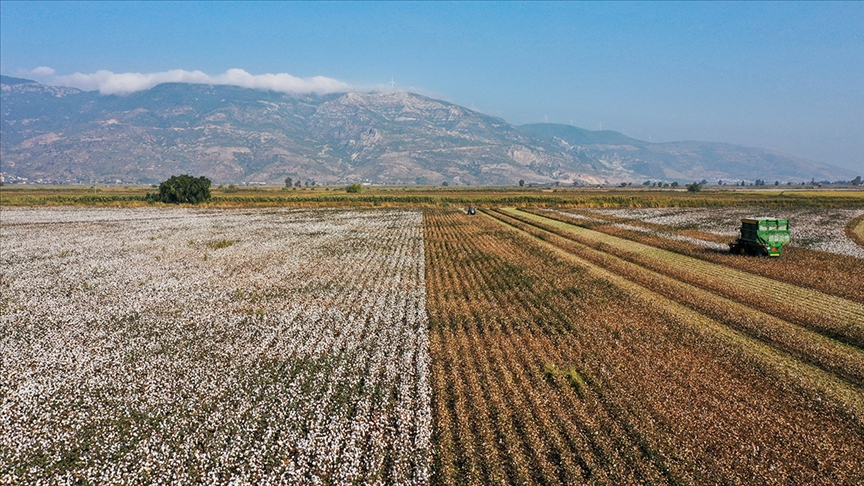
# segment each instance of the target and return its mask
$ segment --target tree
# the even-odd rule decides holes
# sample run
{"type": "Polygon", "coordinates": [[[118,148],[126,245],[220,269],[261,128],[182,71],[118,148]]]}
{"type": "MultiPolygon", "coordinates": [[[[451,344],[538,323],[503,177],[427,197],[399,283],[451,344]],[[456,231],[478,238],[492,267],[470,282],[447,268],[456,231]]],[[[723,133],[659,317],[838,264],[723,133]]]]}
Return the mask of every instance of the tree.
{"type": "Polygon", "coordinates": [[[147,200],[168,203],[180,204],[181,203],[196,204],[210,200],[211,196],[210,190],[211,182],[209,179],[203,176],[196,178],[186,174],[178,176],[173,176],[159,185],[159,194],[147,194],[147,200]]]}
{"type": "Polygon", "coordinates": [[[292,187],[293,181],[294,180],[290,177],[286,177],[285,180],[285,187],[288,188],[292,187]]]}
{"type": "Polygon", "coordinates": [[[355,183],[346,187],[346,192],[351,193],[360,193],[362,190],[362,185],[357,183],[355,183]]]}
{"type": "Polygon", "coordinates": [[[862,178],[859,174],[859,176],[855,176],[857,177],[851,181],[851,184],[854,186],[858,186],[862,184],[862,178]]]}
{"type": "Polygon", "coordinates": [[[525,181],[521,179],[520,179],[518,183],[520,187],[523,187],[525,185],[525,181]]]}
{"type": "Polygon", "coordinates": [[[701,186],[698,182],[694,182],[691,184],[686,185],[687,191],[689,192],[693,192],[693,193],[701,191],[701,186]]]}
{"type": "Polygon", "coordinates": [[[671,184],[671,187],[676,188],[680,185],[679,184],[677,181],[673,181],[671,184]]]}

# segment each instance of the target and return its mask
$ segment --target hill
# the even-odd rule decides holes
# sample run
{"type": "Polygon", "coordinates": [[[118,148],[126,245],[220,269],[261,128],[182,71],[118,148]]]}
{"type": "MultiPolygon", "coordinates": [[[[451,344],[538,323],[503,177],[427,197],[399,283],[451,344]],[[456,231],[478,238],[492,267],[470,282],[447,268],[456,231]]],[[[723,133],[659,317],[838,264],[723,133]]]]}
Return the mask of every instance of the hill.
{"type": "Polygon", "coordinates": [[[237,87],[170,83],[124,96],[100,94],[1,76],[2,110],[0,124],[0,169],[5,179],[49,182],[152,183],[180,173],[206,175],[218,183],[282,183],[285,178],[331,184],[362,182],[386,184],[515,184],[520,178],[530,183],[592,184],[649,178],[670,180],[729,179],[834,179],[855,177],[838,168],[764,150],[701,142],[651,144],[609,131],[595,132],[565,125],[545,124],[516,126],[458,105],[403,91],[297,96],[237,87]]]}
{"type": "Polygon", "coordinates": [[[855,176],[850,171],[803,158],[761,148],[748,147],[724,143],[696,141],[653,143],[635,139],[613,131],[592,131],[561,124],[532,124],[519,127],[524,131],[536,137],[555,144],[560,151],[585,159],[605,161],[607,166],[616,166],[634,178],[642,177],[655,180],[697,181],[704,179],[714,182],[718,180],[734,181],[759,179],[785,181],[834,180],[850,180],[855,176]]]}

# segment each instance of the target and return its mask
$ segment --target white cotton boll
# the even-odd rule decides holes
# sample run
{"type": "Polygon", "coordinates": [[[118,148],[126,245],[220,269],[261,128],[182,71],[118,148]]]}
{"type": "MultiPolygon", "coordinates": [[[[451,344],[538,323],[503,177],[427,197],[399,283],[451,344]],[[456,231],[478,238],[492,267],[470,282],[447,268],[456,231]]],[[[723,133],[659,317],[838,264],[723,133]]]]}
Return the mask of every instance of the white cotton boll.
{"type": "MultiPolygon", "coordinates": [[[[4,253],[12,263],[1,271],[16,275],[9,293],[20,309],[0,316],[0,324],[11,332],[0,348],[10,379],[0,383],[7,400],[0,408],[0,440],[13,444],[16,461],[44,449],[56,465],[85,433],[95,436],[96,445],[66,477],[85,476],[96,482],[144,482],[168,484],[189,481],[194,470],[202,482],[287,483],[341,479],[373,482],[384,465],[384,456],[393,456],[392,478],[413,476],[419,485],[429,473],[409,471],[428,463],[431,415],[421,213],[414,211],[205,210],[154,208],[4,208],[4,253]],[[200,260],[203,242],[225,239],[236,243],[215,251],[204,265],[200,260]],[[57,248],[57,242],[68,242],[69,248],[57,248]]],[[[57,476],[47,479],[37,466],[27,482],[64,481],[57,476]]]]}

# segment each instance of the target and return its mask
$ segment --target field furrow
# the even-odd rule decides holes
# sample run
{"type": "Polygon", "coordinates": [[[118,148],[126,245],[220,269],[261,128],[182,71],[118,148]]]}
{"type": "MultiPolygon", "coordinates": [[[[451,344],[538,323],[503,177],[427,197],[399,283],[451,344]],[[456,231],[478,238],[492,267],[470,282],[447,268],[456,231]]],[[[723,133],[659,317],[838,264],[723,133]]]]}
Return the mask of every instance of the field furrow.
{"type": "Polygon", "coordinates": [[[735,238],[730,235],[714,235],[692,230],[685,230],[621,218],[588,210],[571,210],[563,211],[526,209],[527,212],[653,246],[794,285],[808,288],[864,304],[864,286],[858,285],[864,278],[864,269],[859,258],[794,246],[785,248],[782,258],[767,258],[745,257],[729,254],[727,243],[735,238]],[[677,241],[667,236],[681,237],[677,241]]]}
{"type": "Polygon", "coordinates": [[[567,233],[545,225],[541,222],[523,218],[519,213],[490,212],[497,218],[569,252],[625,277],[735,329],[791,354],[804,362],[820,367],[857,386],[864,386],[864,351],[764,313],[734,301],[664,275],[566,238],[567,233]]]}
{"type": "MultiPolygon", "coordinates": [[[[625,277],[593,264],[545,240],[542,242],[566,257],[591,268],[620,287],[631,291],[659,309],[675,309],[675,313],[688,316],[687,322],[691,325],[703,325],[702,329],[709,330],[710,334],[749,351],[752,363],[790,385],[797,387],[797,391],[811,394],[813,399],[820,400],[822,396],[828,398],[838,406],[838,411],[847,414],[862,427],[861,414],[864,409],[864,395],[859,387],[853,386],[818,368],[804,364],[773,347],[757,341],[752,337],[740,334],[717,321],[686,307],[685,305],[664,297],[650,289],[635,282],[629,276],[625,277]]],[[[513,229],[531,234],[530,230],[523,229],[503,219],[499,219],[500,224],[510,224],[513,229]]]]}
{"type": "MultiPolygon", "coordinates": [[[[435,425],[472,420],[472,408],[500,411],[495,404],[474,404],[502,393],[510,415],[489,422],[497,437],[519,452],[514,460],[502,453],[492,459],[503,472],[528,469],[533,483],[569,483],[573,477],[597,484],[716,482],[720,481],[773,483],[826,481],[828,477],[857,481],[864,473],[848,456],[861,457],[856,448],[864,443],[859,417],[862,409],[860,392],[835,394],[819,380],[838,382],[837,378],[740,334],[715,321],[515,229],[485,217],[428,211],[424,217],[432,349],[457,348],[458,352],[433,353],[432,360],[444,360],[452,380],[473,373],[479,390],[452,387],[453,381],[433,379],[434,384],[451,387],[438,393],[461,406],[435,404],[435,425]],[[576,464],[580,474],[565,476],[565,464],[576,464]],[[826,444],[845,452],[826,454],[826,444]],[[806,430],[789,424],[808,424],[806,430]],[[540,455],[525,453],[533,447],[540,455]]],[[[437,461],[448,453],[436,444],[436,471],[442,472],[432,480],[445,484],[469,482],[458,461],[437,461]]],[[[451,443],[481,440],[482,436],[456,427],[451,443]]]]}
{"type": "Polygon", "coordinates": [[[860,348],[864,346],[864,304],[731,268],[563,222],[529,213],[505,210],[508,214],[519,215],[528,219],[565,232],[576,241],[612,254],[683,281],[743,303],[784,320],[798,324],[860,348]]]}
{"type": "MultiPolygon", "coordinates": [[[[542,378],[543,358],[532,353],[527,357],[520,341],[514,342],[513,326],[536,322],[529,302],[520,302],[512,287],[503,293],[502,285],[519,283],[495,278],[477,268],[441,265],[441,282],[429,283],[437,289],[430,293],[430,313],[434,350],[441,346],[435,339],[446,340],[446,347],[461,350],[452,359],[458,358],[464,379],[475,384],[473,394],[488,401],[495,414],[492,421],[467,418],[473,424],[488,424],[495,429],[498,442],[505,446],[500,455],[506,461],[496,467],[514,481],[571,483],[580,469],[601,483],[609,472],[599,465],[617,456],[617,448],[631,442],[626,438],[608,441],[608,427],[598,441],[597,436],[601,429],[590,425],[598,420],[585,413],[580,404],[575,413],[571,407],[582,402],[567,386],[560,393],[573,398],[562,405],[537,396],[534,387],[546,388],[551,385],[542,378]],[[486,301],[483,297],[490,298],[491,309],[481,305],[479,310],[471,311],[470,304],[486,301]],[[549,428],[539,429],[527,426],[538,422],[546,424],[549,428]],[[443,293],[450,297],[447,302],[433,303],[443,293]],[[520,361],[532,371],[526,375],[525,369],[512,366],[520,361]],[[512,309],[508,319],[502,322],[501,312],[512,309]],[[445,321],[436,316],[437,311],[446,311],[445,321]],[[473,378],[474,373],[484,378],[481,382],[473,378]],[[587,427],[593,429],[587,433],[579,427],[587,427]],[[447,277],[459,274],[458,281],[447,277]]],[[[620,482],[645,465],[635,460],[629,462],[629,468],[623,467],[627,462],[620,458],[613,462],[619,465],[613,472],[620,482]]],[[[466,256],[470,261],[483,259],[471,249],[459,249],[456,254],[466,256]]],[[[476,241],[481,248],[487,242],[492,250],[499,245],[496,241],[479,236],[476,241]]],[[[484,435],[475,432],[470,437],[482,443],[484,435]]],[[[483,403],[477,405],[477,414],[488,408],[483,403]]],[[[446,259],[455,248],[447,248],[446,259]]],[[[591,414],[602,413],[602,407],[591,414]]]]}

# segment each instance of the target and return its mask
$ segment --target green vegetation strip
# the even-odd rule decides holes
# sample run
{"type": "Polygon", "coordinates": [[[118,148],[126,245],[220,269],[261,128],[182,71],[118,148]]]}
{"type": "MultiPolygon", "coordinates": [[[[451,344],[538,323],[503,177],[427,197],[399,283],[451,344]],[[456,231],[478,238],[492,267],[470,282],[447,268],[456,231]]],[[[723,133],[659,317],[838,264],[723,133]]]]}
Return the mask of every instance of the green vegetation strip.
{"type": "Polygon", "coordinates": [[[721,323],[640,285],[591,263],[536,237],[525,231],[510,225],[489,215],[483,215],[510,230],[524,235],[568,261],[586,269],[591,276],[606,280],[648,307],[656,309],[669,316],[671,320],[689,328],[705,338],[732,347],[744,358],[763,371],[779,379],[778,384],[791,385],[794,389],[808,393],[815,393],[818,399],[826,399],[835,404],[864,431],[864,398],[860,390],[834,375],[814,366],[805,363],[760,341],[728,327],[721,323]]]}
{"type": "Polygon", "coordinates": [[[573,254],[584,258],[632,281],[652,289],[661,294],[720,322],[793,355],[799,359],[833,373],[859,386],[864,385],[864,351],[762,312],[758,310],[619,258],[565,238],[539,225],[532,225],[519,218],[513,218],[500,212],[491,212],[493,216],[515,227],[573,254]]]}
{"type": "MultiPolygon", "coordinates": [[[[214,207],[303,205],[320,206],[349,205],[353,206],[400,205],[434,207],[444,207],[453,205],[498,206],[592,207],[597,208],[628,207],[635,208],[666,207],[685,207],[842,208],[864,208],[864,197],[859,193],[829,192],[747,192],[705,191],[695,194],[678,191],[661,191],[598,189],[518,189],[510,187],[460,187],[456,188],[363,186],[362,193],[347,193],[345,187],[314,188],[309,190],[290,191],[272,187],[245,187],[232,189],[212,188],[212,199],[205,205],[214,207]]],[[[145,194],[153,188],[128,186],[102,186],[89,188],[81,186],[4,186],[0,192],[0,205],[135,205],[148,204],[145,194]]]]}
{"type": "Polygon", "coordinates": [[[511,209],[503,209],[504,212],[554,228],[560,229],[581,239],[608,246],[627,255],[625,259],[662,271],[658,266],[669,265],[675,268],[678,277],[700,287],[758,306],[763,311],[784,318],[791,312],[801,317],[796,322],[860,348],[864,346],[864,305],[845,299],[720,265],[563,222],[511,209]],[[785,310],[785,314],[777,310],[785,310]]]}

